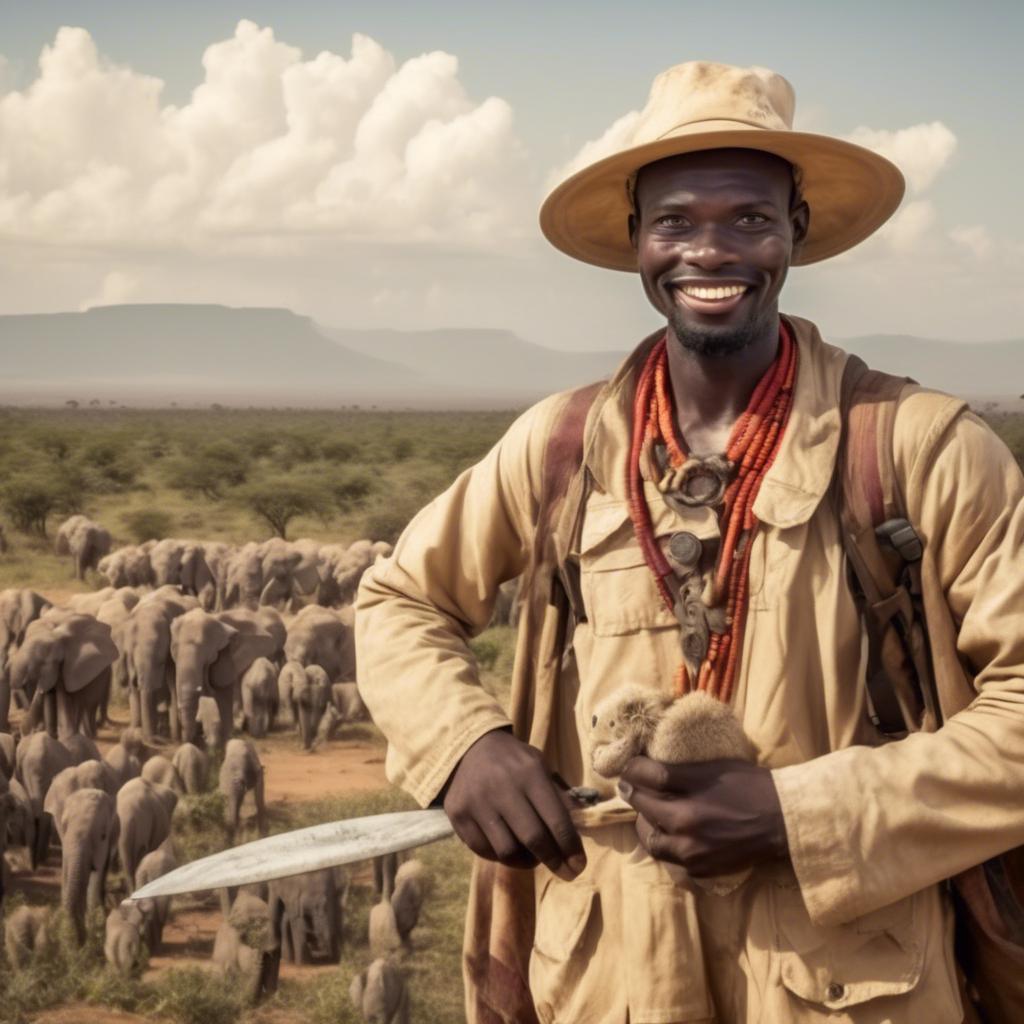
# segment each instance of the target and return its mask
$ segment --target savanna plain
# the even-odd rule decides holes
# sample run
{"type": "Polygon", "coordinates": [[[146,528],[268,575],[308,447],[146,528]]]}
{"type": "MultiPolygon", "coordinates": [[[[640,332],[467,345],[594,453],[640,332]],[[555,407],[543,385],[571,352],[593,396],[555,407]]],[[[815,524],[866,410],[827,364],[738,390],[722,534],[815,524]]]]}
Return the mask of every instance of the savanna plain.
{"type": "MultiPolygon", "coordinates": [[[[514,419],[515,412],[408,412],[350,408],[332,411],[246,409],[140,410],[71,403],[63,409],[0,409],[0,588],[30,588],[57,606],[110,583],[93,568],[76,580],[69,557],[55,554],[54,535],[69,515],[84,514],[110,531],[114,548],[175,537],[240,546],[274,537],[336,545],[366,539],[392,543],[415,512],[487,451],[514,419]]],[[[272,1024],[355,1022],[363,1019],[349,999],[350,982],[371,962],[368,923],[375,896],[371,864],[354,865],[340,878],[341,946],[338,958],[315,955],[312,963],[282,964],[276,992],[255,1000],[250,978],[215,969],[211,955],[223,912],[215,893],[174,898],[159,950],[143,950],[127,969],[117,969],[104,958],[104,918],[129,887],[116,864],[107,881],[107,906],[90,911],[83,944],[60,911],[61,855],[54,845],[44,863],[32,871],[26,852],[8,844],[5,916],[25,905],[55,908],[43,946],[17,971],[4,953],[0,966],[0,1023],[106,1024],[141,1021],[222,1024],[240,1020],[272,1024]]],[[[384,739],[372,723],[342,721],[331,737],[307,750],[293,728],[280,722],[253,742],[263,764],[270,833],[325,821],[412,807],[412,800],[388,785],[383,773],[384,739]]],[[[394,957],[408,987],[411,1021],[436,1024],[463,1020],[460,948],[471,857],[456,841],[446,841],[418,850],[427,882],[418,923],[394,957]]],[[[226,847],[224,796],[212,785],[204,792],[182,794],[173,812],[172,841],[179,864],[226,847]]],[[[515,633],[509,625],[493,625],[471,641],[485,685],[506,701],[515,633]]],[[[100,752],[110,752],[131,720],[127,700],[114,687],[106,721],[96,736],[100,752]]],[[[988,412],[991,423],[1024,465],[1024,416],[988,412]]],[[[253,808],[243,809],[243,839],[256,836],[253,808]]],[[[12,714],[15,733],[22,711],[12,714]]]]}

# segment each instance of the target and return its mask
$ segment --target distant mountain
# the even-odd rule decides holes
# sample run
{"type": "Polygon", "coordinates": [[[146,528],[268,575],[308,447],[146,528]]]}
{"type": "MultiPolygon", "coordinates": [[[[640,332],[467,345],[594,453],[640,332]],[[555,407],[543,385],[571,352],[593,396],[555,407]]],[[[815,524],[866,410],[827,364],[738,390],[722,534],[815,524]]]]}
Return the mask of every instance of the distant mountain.
{"type": "Polygon", "coordinates": [[[98,307],[81,313],[0,316],[0,394],[9,401],[14,391],[25,397],[43,397],[81,388],[80,398],[114,398],[125,403],[175,398],[184,404],[216,396],[234,400],[287,401],[299,396],[330,399],[342,395],[377,394],[412,385],[415,375],[411,370],[347,349],[321,334],[311,320],[284,309],[232,308],[216,305],[165,304],[98,307]]]}
{"type": "Polygon", "coordinates": [[[972,343],[925,339],[908,335],[871,335],[836,341],[839,346],[860,356],[873,368],[913,378],[923,385],[967,397],[1016,396],[1024,392],[1024,339],[972,343]]]}
{"type": "Polygon", "coordinates": [[[605,378],[611,374],[622,360],[624,353],[615,351],[579,352],[556,351],[525,341],[510,331],[493,329],[446,329],[419,331],[366,330],[323,327],[323,331],[346,348],[408,367],[416,372],[423,383],[439,394],[468,394],[501,396],[531,399],[605,378]]]}
{"type": "MultiPolygon", "coordinates": [[[[549,393],[607,378],[625,355],[616,351],[560,352],[527,342],[510,331],[487,329],[407,331],[325,327],[285,309],[166,304],[99,307],[82,313],[0,316],[0,402],[114,401],[130,405],[158,404],[205,405],[215,400],[239,406],[369,404],[430,406],[520,406],[549,393]]],[[[928,385],[970,397],[1015,396],[1024,391],[1024,340],[972,344],[879,334],[838,342],[877,368],[911,376],[928,385]]]]}

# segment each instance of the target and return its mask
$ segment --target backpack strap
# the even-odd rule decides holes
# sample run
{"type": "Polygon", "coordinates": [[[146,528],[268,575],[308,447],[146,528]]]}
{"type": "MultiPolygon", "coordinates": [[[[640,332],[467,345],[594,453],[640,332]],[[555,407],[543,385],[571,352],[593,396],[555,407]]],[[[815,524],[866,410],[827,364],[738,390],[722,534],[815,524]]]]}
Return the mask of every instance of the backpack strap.
{"type": "Polygon", "coordinates": [[[869,645],[866,682],[869,713],[875,725],[886,735],[898,739],[912,731],[937,729],[941,722],[924,620],[921,578],[922,541],[905,515],[905,504],[897,482],[894,459],[894,427],[899,400],[910,380],[871,370],[857,356],[848,357],[841,385],[842,435],[834,482],[840,529],[852,590],[861,612],[869,645]]]}

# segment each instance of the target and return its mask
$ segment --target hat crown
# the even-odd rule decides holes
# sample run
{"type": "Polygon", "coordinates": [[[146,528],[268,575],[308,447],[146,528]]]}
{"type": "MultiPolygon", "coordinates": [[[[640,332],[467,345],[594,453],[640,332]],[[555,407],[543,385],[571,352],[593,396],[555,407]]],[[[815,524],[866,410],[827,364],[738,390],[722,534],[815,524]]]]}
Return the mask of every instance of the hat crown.
{"type": "Polygon", "coordinates": [[[669,137],[697,123],[727,121],[770,130],[792,130],[795,96],[792,85],[778,73],[762,67],[739,67],[707,61],[691,61],[674,66],[659,74],[653,82],[649,97],[635,128],[633,146],[669,137]]]}

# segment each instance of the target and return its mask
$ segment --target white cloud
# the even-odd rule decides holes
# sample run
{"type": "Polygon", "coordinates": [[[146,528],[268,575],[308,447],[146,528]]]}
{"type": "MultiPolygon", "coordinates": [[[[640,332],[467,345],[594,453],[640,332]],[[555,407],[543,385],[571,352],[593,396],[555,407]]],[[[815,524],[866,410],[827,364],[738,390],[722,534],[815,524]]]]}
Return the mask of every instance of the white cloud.
{"type": "Polygon", "coordinates": [[[597,138],[586,142],[568,162],[553,171],[546,182],[549,190],[579,170],[629,145],[640,117],[640,111],[633,110],[618,118],[597,138]]]}
{"type": "Polygon", "coordinates": [[[140,282],[136,276],[119,270],[114,270],[105,275],[96,294],[82,303],[79,308],[83,311],[96,306],[114,305],[126,302],[137,294],[140,282]]]}
{"type": "Polygon", "coordinates": [[[902,252],[907,252],[915,248],[936,222],[936,212],[933,203],[929,200],[918,199],[906,202],[888,222],[879,231],[878,238],[889,243],[893,249],[902,252]]]}
{"type": "Polygon", "coordinates": [[[307,231],[372,241],[432,240],[457,245],[484,245],[525,233],[533,224],[523,148],[513,129],[511,107],[500,98],[471,101],[460,82],[456,57],[438,51],[399,63],[373,39],[355,34],[350,57],[324,51],[307,61],[297,49],[276,39],[272,30],[243,19],[232,37],[209,46],[203,56],[204,78],[183,106],[161,104],[162,81],[103,60],[87,30],[64,27],[41,55],[38,76],[26,89],[0,96],[0,238],[56,244],[124,247],[246,245],[256,236],[279,238],[307,231]]]}
{"type": "Polygon", "coordinates": [[[949,161],[957,147],[956,135],[940,120],[896,130],[882,130],[860,127],[847,137],[849,141],[872,150],[894,162],[904,173],[910,190],[915,193],[923,192],[930,186],[949,161]]]}

